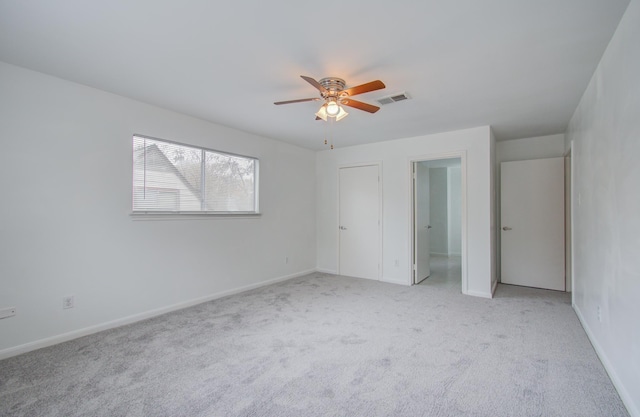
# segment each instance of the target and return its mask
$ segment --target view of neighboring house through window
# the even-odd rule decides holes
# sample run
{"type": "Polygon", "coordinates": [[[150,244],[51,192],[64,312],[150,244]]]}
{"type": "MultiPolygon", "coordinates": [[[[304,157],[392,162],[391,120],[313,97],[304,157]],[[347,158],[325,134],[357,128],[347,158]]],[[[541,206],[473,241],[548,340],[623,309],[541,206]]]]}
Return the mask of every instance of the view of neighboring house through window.
{"type": "Polygon", "coordinates": [[[140,136],[133,136],[133,212],[221,213],[258,213],[258,183],[258,159],[236,155],[140,136]]]}

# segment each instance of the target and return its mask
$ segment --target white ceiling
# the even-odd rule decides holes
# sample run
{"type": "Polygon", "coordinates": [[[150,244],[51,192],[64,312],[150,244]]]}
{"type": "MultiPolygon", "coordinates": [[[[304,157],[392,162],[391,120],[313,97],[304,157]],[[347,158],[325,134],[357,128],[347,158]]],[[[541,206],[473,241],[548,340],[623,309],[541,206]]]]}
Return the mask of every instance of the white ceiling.
{"type": "Polygon", "coordinates": [[[350,87],[380,78],[388,88],[355,97],[374,105],[377,98],[407,90],[413,99],[384,106],[375,115],[348,108],[350,115],[331,128],[336,147],[435,133],[491,124],[499,141],[563,132],[630,0],[346,0],[340,1],[232,0],[120,0],[98,1],[74,0],[0,0],[0,60],[94,87],[263,136],[274,138],[312,149],[322,149],[327,123],[313,120],[318,102],[274,106],[272,102],[317,96],[317,91],[298,76],[305,75],[318,79],[328,76],[344,78],[350,87]]]}

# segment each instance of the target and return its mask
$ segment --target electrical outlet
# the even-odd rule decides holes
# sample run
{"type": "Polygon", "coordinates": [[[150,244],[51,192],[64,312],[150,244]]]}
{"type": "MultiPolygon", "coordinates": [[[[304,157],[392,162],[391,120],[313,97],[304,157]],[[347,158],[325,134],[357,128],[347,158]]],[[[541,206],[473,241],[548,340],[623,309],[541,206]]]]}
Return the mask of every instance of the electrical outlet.
{"type": "Polygon", "coordinates": [[[10,308],[6,308],[0,309],[0,319],[2,319],[10,317],[15,316],[16,312],[16,308],[14,307],[8,307],[10,308]]]}
{"type": "Polygon", "coordinates": [[[63,309],[67,309],[74,308],[75,304],[73,295],[69,295],[71,296],[67,296],[63,297],[63,309]]]}

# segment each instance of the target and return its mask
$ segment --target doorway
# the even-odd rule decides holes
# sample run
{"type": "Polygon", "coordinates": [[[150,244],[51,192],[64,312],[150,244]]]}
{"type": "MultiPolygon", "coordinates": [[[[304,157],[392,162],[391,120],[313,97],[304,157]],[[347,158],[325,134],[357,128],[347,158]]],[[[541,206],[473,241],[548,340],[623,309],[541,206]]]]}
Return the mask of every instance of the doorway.
{"type": "Polygon", "coordinates": [[[412,189],[412,284],[435,285],[454,285],[462,289],[463,294],[466,287],[466,251],[464,235],[466,236],[466,210],[464,209],[466,198],[464,155],[447,154],[411,161],[412,189]]]}
{"type": "Polygon", "coordinates": [[[380,167],[377,163],[373,165],[367,165],[343,167],[339,169],[339,223],[338,230],[339,235],[338,274],[347,276],[379,280],[381,270],[380,266],[381,252],[381,210],[380,167]]]}

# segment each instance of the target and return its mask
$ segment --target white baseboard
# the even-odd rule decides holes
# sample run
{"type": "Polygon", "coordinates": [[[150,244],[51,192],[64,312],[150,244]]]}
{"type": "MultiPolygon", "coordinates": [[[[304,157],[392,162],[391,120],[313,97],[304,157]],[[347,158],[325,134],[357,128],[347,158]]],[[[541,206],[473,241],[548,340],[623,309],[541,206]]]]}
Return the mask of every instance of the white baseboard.
{"type": "Polygon", "coordinates": [[[475,296],[477,297],[488,298],[490,299],[493,298],[491,292],[487,293],[486,292],[474,291],[468,291],[464,294],[466,295],[475,296]]]}
{"type": "Polygon", "coordinates": [[[312,269],[241,287],[212,294],[182,302],[168,306],[125,317],[104,323],[87,327],[80,329],[27,343],[13,347],[0,350],[0,360],[39,349],[110,329],[126,325],[171,312],[179,310],[220,298],[236,294],[280,282],[297,278],[317,271],[312,269]]]}
{"type": "Polygon", "coordinates": [[[401,285],[408,286],[412,285],[405,280],[404,280],[393,278],[382,277],[381,280],[381,282],[383,282],[401,285]]]}
{"type": "Polygon", "coordinates": [[[320,268],[316,268],[315,272],[324,273],[333,275],[337,275],[337,271],[336,270],[332,270],[320,268]]]}
{"type": "Polygon", "coordinates": [[[494,280],[492,284],[491,297],[492,298],[494,297],[496,289],[498,284],[498,280],[494,280]]]}
{"type": "Polygon", "coordinates": [[[585,320],[578,306],[574,304],[573,307],[580,322],[605,369],[628,411],[632,417],[640,417],[640,409],[638,404],[635,404],[632,397],[620,380],[611,363],[607,356],[590,329],[585,320]]]}

